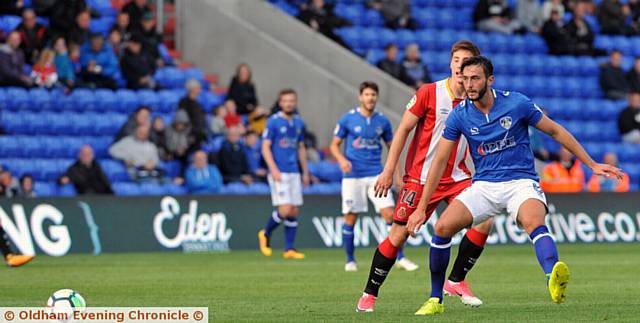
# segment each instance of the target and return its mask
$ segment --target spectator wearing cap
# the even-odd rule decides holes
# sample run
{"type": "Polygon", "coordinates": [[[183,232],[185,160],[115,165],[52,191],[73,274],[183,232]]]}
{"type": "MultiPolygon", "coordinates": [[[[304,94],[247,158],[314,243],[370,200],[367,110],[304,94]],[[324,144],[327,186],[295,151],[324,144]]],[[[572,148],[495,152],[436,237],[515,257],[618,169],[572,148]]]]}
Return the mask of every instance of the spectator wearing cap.
{"type": "Polygon", "coordinates": [[[185,84],[188,93],[178,102],[178,109],[182,109],[187,112],[192,128],[192,132],[196,141],[196,146],[206,140],[206,114],[202,106],[198,101],[198,97],[200,96],[202,90],[200,82],[195,79],[189,79],[185,84]]]}
{"type": "Polygon", "coordinates": [[[66,37],[67,43],[71,44],[72,43],[77,45],[82,46],[88,41],[91,35],[89,28],[90,28],[91,16],[89,10],[85,10],[77,14],[75,18],[75,23],[72,28],[66,30],[66,37]]]}
{"type": "Polygon", "coordinates": [[[28,64],[34,64],[38,57],[46,42],[47,30],[45,26],[37,22],[34,10],[30,9],[25,9],[22,14],[22,21],[15,30],[19,32],[21,39],[21,43],[20,47],[23,51],[25,55],[25,59],[28,64]]]}
{"type": "Polygon", "coordinates": [[[162,36],[156,32],[156,24],[154,16],[151,12],[144,14],[139,26],[133,29],[132,34],[132,38],[137,36],[142,45],[142,51],[153,58],[156,67],[164,67],[164,62],[160,54],[159,47],[162,42],[162,36]]]}
{"type": "Polygon", "coordinates": [[[150,125],[138,125],[134,134],[126,137],[115,143],[109,149],[109,154],[115,159],[123,161],[129,169],[132,179],[136,180],[159,179],[163,176],[163,171],[159,167],[159,156],[157,148],[149,139],[150,125]]]}
{"type": "Polygon", "coordinates": [[[34,184],[33,179],[33,177],[29,174],[26,174],[22,175],[19,182],[20,182],[20,188],[19,195],[17,196],[24,198],[32,198],[36,197],[36,194],[33,189],[34,184]]]}
{"type": "Polygon", "coordinates": [[[618,50],[613,50],[610,55],[609,62],[603,64],[600,68],[599,80],[601,88],[604,93],[606,98],[617,100],[624,99],[629,91],[629,86],[625,72],[621,67],[623,58],[622,52],[618,50]]]}
{"type": "Polygon", "coordinates": [[[128,88],[133,89],[144,89],[142,88],[152,89],[156,89],[156,83],[153,77],[154,69],[154,63],[152,57],[142,51],[142,46],[141,41],[137,36],[133,36],[126,44],[126,48],[121,61],[121,70],[124,77],[126,79],[128,88]]]}
{"type": "Polygon", "coordinates": [[[623,141],[629,143],[640,144],[640,93],[636,92],[632,92],[628,94],[628,106],[620,112],[618,119],[618,127],[623,141]]]}
{"type": "Polygon", "coordinates": [[[90,42],[82,46],[80,53],[80,60],[82,67],[82,74],[83,82],[88,86],[93,87],[117,89],[117,84],[115,78],[119,68],[117,58],[108,44],[105,44],[103,35],[99,33],[93,33],[90,42]]]}
{"type": "MultiPolygon", "coordinates": [[[[590,179],[587,186],[589,192],[629,192],[629,178],[628,174],[624,173],[622,179],[610,178],[593,174],[590,179]]],[[[606,164],[613,166],[618,167],[618,160],[616,154],[612,152],[609,152],[604,155],[603,162],[606,164]]]]}
{"type": "Polygon", "coordinates": [[[19,33],[14,31],[14,32],[9,33],[6,43],[0,46],[0,86],[9,86],[30,87],[32,84],[32,80],[29,75],[25,74],[23,69],[25,62],[24,54],[20,48],[20,42],[21,42],[19,33]]]}
{"type": "Polygon", "coordinates": [[[70,166],[62,176],[58,180],[59,184],[64,185],[71,183],[74,186],[77,193],[82,195],[87,194],[113,194],[110,182],[100,165],[95,159],[93,149],[90,145],[85,145],[80,148],[76,162],[70,166]]]}
{"type": "Polygon", "coordinates": [[[146,0],[132,0],[127,4],[123,7],[121,11],[129,15],[130,25],[134,28],[139,26],[145,14],[151,13],[150,7],[146,4],[146,0]]]}
{"type": "Polygon", "coordinates": [[[378,62],[376,66],[396,79],[400,79],[402,75],[402,66],[397,62],[398,47],[394,44],[388,44],[385,48],[385,57],[378,62]]]}
{"type": "Polygon", "coordinates": [[[229,100],[233,100],[237,108],[237,113],[241,115],[249,115],[257,107],[258,101],[255,87],[252,81],[252,75],[251,70],[248,64],[242,63],[237,66],[235,75],[233,76],[226,99],[229,100]]]}
{"type": "Polygon", "coordinates": [[[209,194],[218,193],[221,189],[223,185],[222,175],[215,165],[208,164],[207,155],[201,150],[194,152],[192,165],[186,170],[186,185],[190,193],[197,194],[209,194]]]}

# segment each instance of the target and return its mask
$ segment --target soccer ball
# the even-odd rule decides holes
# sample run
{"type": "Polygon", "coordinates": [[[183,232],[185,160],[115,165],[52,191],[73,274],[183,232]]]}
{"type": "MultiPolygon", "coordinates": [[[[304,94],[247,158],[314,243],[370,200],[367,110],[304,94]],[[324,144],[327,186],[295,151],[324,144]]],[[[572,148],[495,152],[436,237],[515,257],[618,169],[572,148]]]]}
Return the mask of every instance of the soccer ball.
{"type": "MultiPolygon", "coordinates": [[[[47,302],[47,312],[50,314],[66,314],[68,318],[73,317],[73,311],[84,311],[86,307],[86,303],[84,299],[80,294],[73,290],[69,289],[62,289],[53,293],[49,298],[47,302]]],[[[58,320],[58,322],[69,322],[73,321],[69,319],[67,320],[58,320]]]]}

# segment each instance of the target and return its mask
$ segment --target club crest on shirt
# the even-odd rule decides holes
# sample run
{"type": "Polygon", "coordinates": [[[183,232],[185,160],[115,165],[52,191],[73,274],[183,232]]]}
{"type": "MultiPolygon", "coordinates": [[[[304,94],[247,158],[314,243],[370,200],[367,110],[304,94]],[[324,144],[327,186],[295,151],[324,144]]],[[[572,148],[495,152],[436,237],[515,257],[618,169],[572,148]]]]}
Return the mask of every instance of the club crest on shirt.
{"type": "Polygon", "coordinates": [[[280,132],[282,133],[286,133],[287,130],[285,126],[283,126],[280,128],[280,132]]]}
{"type": "Polygon", "coordinates": [[[375,131],[377,135],[382,135],[383,131],[384,130],[380,127],[376,127],[375,131]]]}
{"type": "Polygon", "coordinates": [[[512,118],[509,116],[507,116],[500,119],[500,125],[505,129],[509,130],[512,124],[512,118]]]}
{"type": "Polygon", "coordinates": [[[411,99],[406,106],[406,110],[408,110],[412,108],[415,104],[417,100],[417,96],[415,94],[411,99]]]}

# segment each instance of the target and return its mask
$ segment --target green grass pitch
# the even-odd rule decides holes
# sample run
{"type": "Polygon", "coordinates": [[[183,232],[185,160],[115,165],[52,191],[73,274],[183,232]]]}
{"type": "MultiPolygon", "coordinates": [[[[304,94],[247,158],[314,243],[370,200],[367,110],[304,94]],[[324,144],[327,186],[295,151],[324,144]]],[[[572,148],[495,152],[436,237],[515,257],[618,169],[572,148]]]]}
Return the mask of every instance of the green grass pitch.
{"type": "Polygon", "coordinates": [[[430,318],[413,316],[414,311],[425,301],[429,288],[426,248],[411,248],[406,252],[410,258],[420,263],[421,267],[417,272],[409,273],[394,268],[382,289],[374,313],[355,313],[354,308],[366,280],[373,249],[357,249],[360,271],[356,273],[343,273],[343,251],[338,249],[306,250],[308,259],[300,261],[283,260],[278,250],[271,259],[263,257],[256,251],[236,251],[226,254],[197,254],[163,253],[137,254],[74,255],[57,258],[41,256],[23,268],[0,268],[0,306],[44,306],[51,292],[61,288],[74,288],[85,297],[89,306],[208,306],[211,322],[313,322],[343,322],[347,321],[398,322],[436,321],[441,322],[638,322],[640,318],[640,244],[601,244],[596,245],[559,245],[560,257],[570,265],[571,277],[566,304],[558,305],[552,303],[545,285],[544,276],[536,261],[532,246],[489,246],[468,278],[475,292],[486,304],[476,310],[463,306],[457,299],[445,298],[445,314],[430,318]]]}

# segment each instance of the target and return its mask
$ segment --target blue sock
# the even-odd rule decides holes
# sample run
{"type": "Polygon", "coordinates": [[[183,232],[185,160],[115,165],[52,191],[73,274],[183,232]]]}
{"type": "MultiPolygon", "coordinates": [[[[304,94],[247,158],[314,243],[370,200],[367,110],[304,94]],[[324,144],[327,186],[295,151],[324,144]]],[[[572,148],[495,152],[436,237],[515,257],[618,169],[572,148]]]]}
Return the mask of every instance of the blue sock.
{"type": "Polygon", "coordinates": [[[548,280],[555,264],[558,260],[558,254],[555,242],[550,234],[546,225],[541,225],[534,230],[530,235],[530,237],[533,243],[538,261],[546,275],[548,280]]]}
{"type": "Polygon", "coordinates": [[[436,297],[440,299],[441,304],[443,300],[443,288],[445,280],[447,267],[450,259],[451,238],[444,238],[434,235],[432,237],[429,257],[430,261],[431,281],[431,297],[436,297]]]}
{"type": "Polygon", "coordinates": [[[284,220],[285,232],[285,246],[284,250],[286,251],[288,250],[295,249],[294,244],[298,223],[296,219],[297,218],[287,218],[284,220]]]}
{"type": "Polygon", "coordinates": [[[342,227],[342,237],[343,245],[344,245],[347,257],[347,262],[350,262],[355,261],[354,252],[355,248],[354,241],[354,227],[345,223],[344,223],[342,227]]]}
{"type": "Polygon", "coordinates": [[[277,210],[274,210],[269,218],[264,230],[265,232],[265,236],[270,237],[272,231],[276,228],[282,223],[283,219],[279,214],[277,210]]]}
{"type": "MultiPolygon", "coordinates": [[[[403,250],[403,246],[402,246],[398,248],[397,255],[396,259],[399,260],[405,257],[403,250]]],[[[387,231],[388,233],[390,229],[393,223],[394,222],[387,222],[387,231]]]]}

